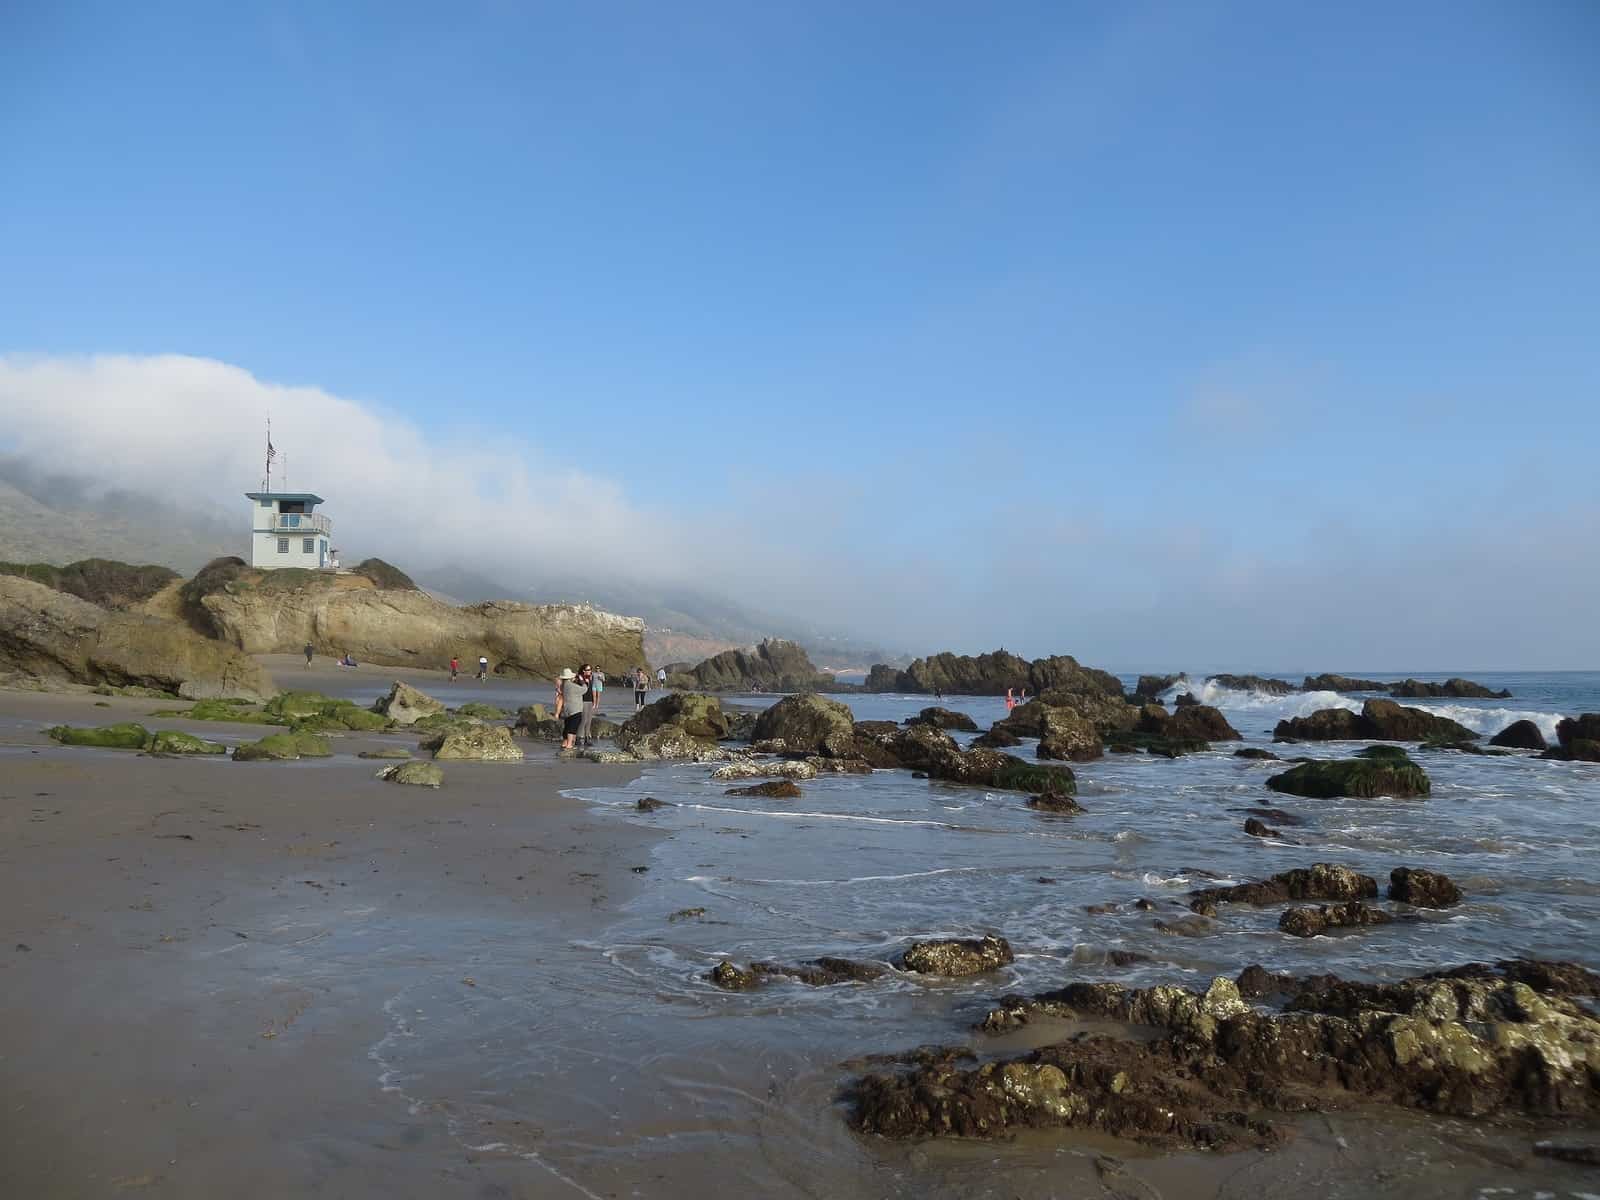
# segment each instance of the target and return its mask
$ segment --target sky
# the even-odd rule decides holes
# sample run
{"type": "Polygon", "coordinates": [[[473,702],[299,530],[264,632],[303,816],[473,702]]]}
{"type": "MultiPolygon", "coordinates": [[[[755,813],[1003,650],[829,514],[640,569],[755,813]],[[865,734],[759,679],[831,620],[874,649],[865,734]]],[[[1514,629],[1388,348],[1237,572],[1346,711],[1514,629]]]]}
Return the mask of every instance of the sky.
{"type": "Polygon", "coordinates": [[[119,4],[16,0],[0,5],[0,451],[227,513],[259,479],[260,432],[269,409],[295,485],[320,492],[346,546],[411,563],[455,562],[516,583],[551,575],[704,587],[708,592],[904,650],[1064,652],[1113,668],[1596,668],[1600,649],[1600,5],[1574,2],[1043,4],[119,4]]]}

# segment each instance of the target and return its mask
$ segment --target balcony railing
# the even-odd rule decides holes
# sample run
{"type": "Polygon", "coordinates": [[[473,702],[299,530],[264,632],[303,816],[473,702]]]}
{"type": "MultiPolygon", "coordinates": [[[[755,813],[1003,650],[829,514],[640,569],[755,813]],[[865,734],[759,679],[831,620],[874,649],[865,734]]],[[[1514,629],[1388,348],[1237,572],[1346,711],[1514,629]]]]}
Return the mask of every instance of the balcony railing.
{"type": "Polygon", "coordinates": [[[273,533],[297,535],[331,534],[331,522],[328,517],[318,514],[280,514],[273,515],[271,527],[273,533]]]}

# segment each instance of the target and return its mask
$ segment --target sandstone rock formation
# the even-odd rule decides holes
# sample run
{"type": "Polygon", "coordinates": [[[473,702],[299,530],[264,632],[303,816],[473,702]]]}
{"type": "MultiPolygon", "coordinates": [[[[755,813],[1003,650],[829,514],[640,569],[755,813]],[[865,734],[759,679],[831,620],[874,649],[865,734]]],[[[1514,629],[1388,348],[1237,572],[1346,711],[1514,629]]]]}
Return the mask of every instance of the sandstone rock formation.
{"type": "Polygon", "coordinates": [[[83,684],[150,687],[192,699],[219,698],[258,700],[274,695],[276,690],[266,672],[247,656],[200,636],[177,622],[130,612],[114,612],[26,579],[0,575],[0,670],[83,684]]]}
{"type": "Polygon", "coordinates": [[[395,681],[389,693],[374,705],[374,710],[386,716],[397,725],[406,726],[412,725],[420,718],[445,711],[445,705],[422,691],[402,681],[395,681]]]}
{"type": "Polygon", "coordinates": [[[379,665],[440,667],[454,655],[468,663],[485,654],[497,674],[552,679],[564,668],[589,662],[614,676],[643,664],[643,622],[580,605],[530,605],[507,601],[491,601],[455,608],[419,591],[381,587],[367,576],[284,570],[263,572],[244,569],[219,579],[203,572],[191,584],[207,579],[206,587],[189,588],[188,607],[192,620],[206,632],[247,653],[298,653],[308,641],[322,654],[351,653],[359,662],[379,665]]]}
{"type": "Polygon", "coordinates": [[[703,691],[741,691],[790,692],[831,690],[835,686],[833,677],[818,670],[802,647],[793,642],[769,638],[752,649],[729,650],[704,660],[669,682],[703,691]]]}

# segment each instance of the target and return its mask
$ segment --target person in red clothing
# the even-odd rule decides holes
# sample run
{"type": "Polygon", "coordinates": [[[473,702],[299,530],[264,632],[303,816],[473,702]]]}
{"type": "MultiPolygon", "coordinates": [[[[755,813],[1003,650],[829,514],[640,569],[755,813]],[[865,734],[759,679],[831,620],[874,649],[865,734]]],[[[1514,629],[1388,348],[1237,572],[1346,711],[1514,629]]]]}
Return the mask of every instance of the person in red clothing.
{"type": "Polygon", "coordinates": [[[1005,705],[1008,713],[1016,707],[1017,701],[1013,694],[1014,688],[1008,688],[1005,697],[1005,705]]]}
{"type": "Polygon", "coordinates": [[[457,677],[459,669],[459,658],[454,656],[450,659],[449,668],[451,681],[455,681],[457,677]]]}

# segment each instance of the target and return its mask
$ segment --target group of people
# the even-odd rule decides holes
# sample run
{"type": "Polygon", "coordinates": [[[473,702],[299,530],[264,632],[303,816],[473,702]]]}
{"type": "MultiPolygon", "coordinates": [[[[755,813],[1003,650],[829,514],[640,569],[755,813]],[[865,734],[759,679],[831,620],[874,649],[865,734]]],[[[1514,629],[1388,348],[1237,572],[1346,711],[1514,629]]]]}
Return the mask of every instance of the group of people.
{"type": "MultiPolygon", "coordinates": [[[[358,664],[346,650],[336,661],[336,665],[340,667],[354,669],[358,664]]],[[[307,670],[313,665],[315,649],[311,642],[307,642],[304,647],[305,664],[307,670]]]]}
{"type": "MultiPolygon", "coordinates": [[[[555,696],[555,716],[562,726],[562,750],[573,750],[580,744],[586,747],[593,744],[592,729],[594,718],[601,709],[606,679],[604,672],[584,663],[577,671],[564,668],[557,681],[555,696]]],[[[650,685],[650,675],[644,667],[639,667],[623,676],[633,686],[635,713],[645,706],[650,685]]],[[[664,682],[664,671],[658,673],[658,680],[664,682]]]]}
{"type": "MultiPolygon", "coordinates": [[[[476,680],[481,682],[487,678],[489,671],[489,661],[485,655],[480,655],[477,665],[476,680]]],[[[460,659],[453,655],[449,663],[450,678],[452,682],[457,680],[460,669],[460,659]]]]}
{"type": "Polygon", "coordinates": [[[1016,689],[1008,688],[1005,695],[1005,705],[1008,713],[1018,706],[1027,702],[1027,691],[1025,687],[1021,689],[1020,695],[1014,694],[1016,689]]]}

